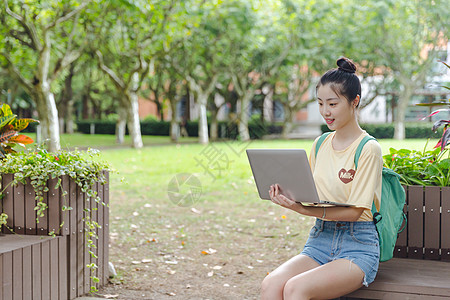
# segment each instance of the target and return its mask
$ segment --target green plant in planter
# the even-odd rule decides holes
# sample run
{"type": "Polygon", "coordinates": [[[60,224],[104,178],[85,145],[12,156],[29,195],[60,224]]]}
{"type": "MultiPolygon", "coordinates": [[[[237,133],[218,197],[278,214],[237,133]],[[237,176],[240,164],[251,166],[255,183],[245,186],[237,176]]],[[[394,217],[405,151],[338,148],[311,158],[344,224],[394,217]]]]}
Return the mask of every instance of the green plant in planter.
{"type": "MultiPolygon", "coordinates": [[[[389,154],[383,156],[385,166],[392,169],[400,175],[402,183],[406,185],[441,186],[450,186],[450,150],[446,148],[450,143],[450,131],[448,128],[450,124],[450,120],[442,119],[434,123],[432,130],[436,132],[439,127],[444,125],[444,130],[442,136],[433,150],[426,150],[428,141],[423,151],[417,151],[405,149],[398,150],[391,148],[389,154]],[[449,152],[449,155],[444,159],[446,152],[449,152]]],[[[421,104],[416,104],[420,106],[442,106],[447,105],[449,108],[445,108],[434,111],[428,116],[422,119],[430,117],[439,113],[450,111],[450,98],[447,100],[441,100],[437,102],[421,104]]],[[[449,69],[450,66],[444,62],[441,62],[449,69]]],[[[443,87],[450,90],[450,87],[444,86],[443,87]]]]}
{"type": "Polygon", "coordinates": [[[383,156],[385,166],[393,170],[400,175],[402,184],[409,185],[438,186],[450,186],[450,158],[444,158],[448,149],[441,151],[440,147],[430,150],[426,150],[426,145],[424,150],[420,151],[405,149],[395,150],[397,149],[390,148],[390,153],[383,156]]]}
{"type": "Polygon", "coordinates": [[[19,145],[25,147],[26,144],[30,144],[34,142],[33,139],[25,135],[18,133],[23,130],[31,123],[39,123],[39,121],[33,119],[25,118],[21,119],[17,119],[17,116],[12,113],[10,106],[6,104],[2,104],[0,108],[0,158],[4,158],[7,153],[15,153],[16,151],[12,149],[15,145],[19,145]]]}
{"type": "MultiPolygon", "coordinates": [[[[48,179],[59,179],[55,187],[62,190],[62,196],[66,195],[68,191],[63,190],[61,184],[61,176],[66,175],[72,178],[86,196],[86,201],[95,201],[101,205],[105,205],[97,194],[93,187],[96,182],[102,184],[106,183],[105,171],[109,171],[109,166],[104,162],[99,161],[97,157],[99,150],[89,149],[86,153],[78,151],[68,151],[62,150],[52,153],[39,147],[22,152],[6,154],[4,159],[0,160],[0,174],[14,174],[14,180],[9,184],[17,185],[19,182],[25,184],[28,177],[35,192],[37,219],[39,223],[39,218],[44,216],[44,212],[48,207],[44,200],[44,193],[49,192],[47,185],[48,179]]],[[[95,252],[90,248],[95,248],[94,240],[98,238],[97,234],[97,230],[99,226],[90,216],[91,212],[87,211],[83,219],[85,226],[85,235],[90,254],[96,259],[95,252]]],[[[6,225],[6,214],[0,215],[0,225],[6,225]]],[[[94,264],[87,265],[93,273],[97,266],[94,264]]],[[[100,280],[99,279],[93,275],[91,277],[94,283],[100,280]]],[[[62,211],[73,209],[71,207],[63,206],[62,211]]],[[[96,291],[95,286],[91,286],[91,291],[96,291]]],[[[48,234],[55,235],[55,231],[48,234]]],[[[61,229],[63,224],[59,224],[61,229]]]]}

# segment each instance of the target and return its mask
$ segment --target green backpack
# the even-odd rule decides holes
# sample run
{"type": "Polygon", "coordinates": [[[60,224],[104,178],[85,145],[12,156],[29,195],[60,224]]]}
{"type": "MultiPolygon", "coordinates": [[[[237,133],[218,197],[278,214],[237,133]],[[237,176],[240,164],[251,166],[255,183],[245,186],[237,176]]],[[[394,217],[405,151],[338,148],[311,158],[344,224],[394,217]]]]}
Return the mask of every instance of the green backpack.
{"type": "MultiPolygon", "coordinates": [[[[405,191],[399,180],[399,175],[389,168],[383,167],[382,172],[382,189],[380,205],[380,209],[378,212],[374,203],[372,206],[372,211],[374,222],[379,236],[380,248],[380,262],[386,261],[392,258],[398,234],[401,233],[406,225],[406,216],[403,211],[406,199],[405,191]],[[401,227],[405,221],[405,226],[401,227]]],[[[357,169],[358,161],[364,146],[369,140],[377,140],[371,136],[366,136],[361,141],[356,151],[354,160],[355,166],[355,170],[357,169]]],[[[326,132],[320,137],[316,145],[315,152],[316,158],[320,146],[330,132],[326,132]]]]}

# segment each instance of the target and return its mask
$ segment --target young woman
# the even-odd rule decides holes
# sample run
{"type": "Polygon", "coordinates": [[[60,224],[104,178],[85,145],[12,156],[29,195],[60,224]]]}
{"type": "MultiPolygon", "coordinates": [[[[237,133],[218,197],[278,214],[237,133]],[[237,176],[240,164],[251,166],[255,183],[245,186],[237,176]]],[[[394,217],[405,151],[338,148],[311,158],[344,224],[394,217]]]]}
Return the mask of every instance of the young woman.
{"type": "Polygon", "coordinates": [[[283,195],[278,184],[271,185],[269,193],[274,203],[304,215],[317,217],[315,225],[311,230],[303,251],[280,266],[272,272],[263,280],[261,288],[261,298],[273,300],[278,299],[330,299],[344,295],[372,282],[377,274],[379,259],[379,242],[371,211],[374,201],[378,209],[381,192],[382,154],[379,144],[372,140],[365,145],[359,158],[357,171],[355,171],[354,156],[359,143],[367,133],[361,129],[357,121],[357,109],[360,103],[361,91],[360,81],[355,74],[356,68],[353,62],[346,58],[340,58],[337,62],[338,68],[327,71],[321,78],[316,88],[320,113],[333,132],[324,140],[315,158],[315,147],[317,140],[313,144],[310,156],[310,164],[320,199],[350,204],[354,206],[312,207],[297,203],[283,195]]]}

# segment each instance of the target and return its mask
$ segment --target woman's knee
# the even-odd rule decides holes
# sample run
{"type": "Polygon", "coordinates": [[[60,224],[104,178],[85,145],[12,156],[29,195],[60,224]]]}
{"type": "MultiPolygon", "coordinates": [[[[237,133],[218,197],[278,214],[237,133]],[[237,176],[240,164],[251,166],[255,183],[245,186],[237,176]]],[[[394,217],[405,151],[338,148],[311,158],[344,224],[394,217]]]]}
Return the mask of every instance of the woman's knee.
{"type": "Polygon", "coordinates": [[[312,295],[309,295],[308,287],[303,281],[298,278],[294,278],[292,279],[287,281],[285,285],[284,284],[283,295],[283,299],[310,299],[312,295]]]}
{"type": "Polygon", "coordinates": [[[261,284],[261,299],[275,299],[274,296],[278,294],[280,298],[281,297],[283,293],[283,289],[285,282],[281,277],[282,276],[278,276],[275,274],[271,273],[265,277],[261,284]]]}

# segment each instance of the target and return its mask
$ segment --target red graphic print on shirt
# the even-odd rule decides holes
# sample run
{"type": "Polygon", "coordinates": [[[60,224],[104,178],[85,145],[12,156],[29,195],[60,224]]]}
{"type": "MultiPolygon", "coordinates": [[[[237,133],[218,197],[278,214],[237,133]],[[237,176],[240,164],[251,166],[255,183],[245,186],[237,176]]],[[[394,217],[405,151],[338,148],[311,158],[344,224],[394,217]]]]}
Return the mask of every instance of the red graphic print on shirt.
{"type": "Polygon", "coordinates": [[[345,184],[349,183],[350,182],[354,179],[355,172],[356,171],[352,169],[348,170],[348,171],[343,168],[338,172],[339,179],[345,184]]]}

